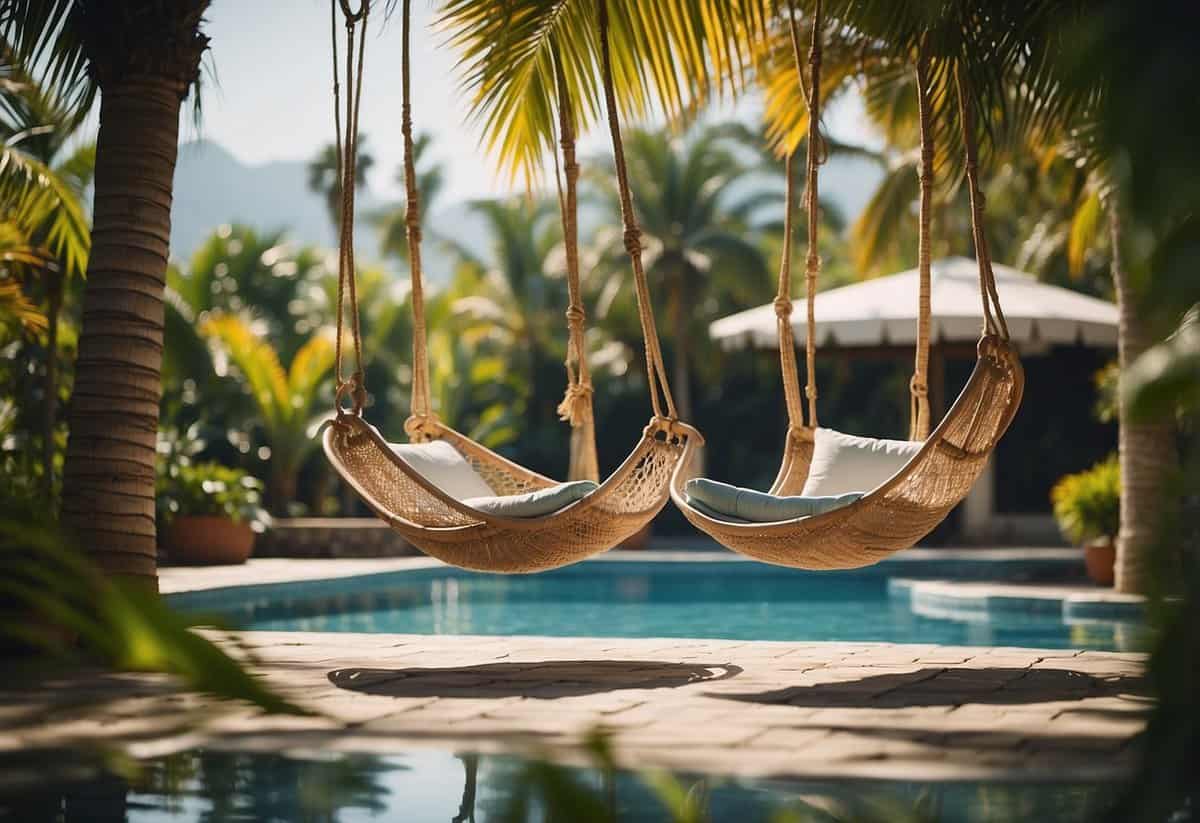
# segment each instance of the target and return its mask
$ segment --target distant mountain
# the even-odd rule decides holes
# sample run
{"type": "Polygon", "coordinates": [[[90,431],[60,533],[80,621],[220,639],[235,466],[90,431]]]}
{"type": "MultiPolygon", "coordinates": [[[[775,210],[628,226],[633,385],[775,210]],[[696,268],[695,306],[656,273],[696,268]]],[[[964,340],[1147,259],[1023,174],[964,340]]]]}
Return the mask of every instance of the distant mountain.
{"type": "Polygon", "coordinates": [[[221,146],[210,141],[197,141],[181,146],[176,169],[171,241],[172,256],[185,261],[208,235],[220,224],[242,222],[263,230],[287,229],[292,239],[298,243],[331,246],[336,237],[321,199],[307,189],[306,163],[302,161],[283,161],[254,166],[243,164],[221,146]]]}
{"type": "MultiPolygon", "coordinates": [[[[337,240],[321,198],[307,189],[306,161],[281,161],[258,165],[245,165],[217,143],[203,140],[181,145],[176,169],[171,241],[172,258],[185,262],[209,234],[221,224],[241,222],[261,230],[284,229],[294,243],[332,247],[337,240]]],[[[821,195],[836,204],[850,221],[860,212],[883,174],[878,167],[867,159],[836,157],[821,169],[821,195]]],[[[449,204],[432,215],[429,224],[477,254],[485,254],[488,242],[484,234],[485,222],[464,203],[449,204]]],[[[384,205],[367,190],[358,199],[360,249],[372,251],[378,247],[378,238],[364,216],[384,205]]],[[[425,257],[426,276],[431,283],[444,283],[449,278],[452,262],[446,251],[435,243],[427,243],[425,257]]]]}
{"type": "MultiPolygon", "coordinates": [[[[261,230],[286,230],[291,241],[298,244],[335,247],[337,235],[330,223],[322,198],[307,189],[307,163],[303,161],[281,161],[258,165],[246,165],[217,143],[202,140],[181,145],[176,168],[171,240],[171,256],[184,262],[220,224],[243,223],[261,230]]],[[[455,226],[455,237],[465,241],[469,248],[480,252],[481,248],[472,240],[480,234],[483,224],[461,204],[439,210],[432,218],[438,225],[455,226]]],[[[366,190],[357,199],[359,249],[373,251],[378,248],[378,235],[365,216],[385,205],[366,190]]],[[[425,266],[429,282],[440,283],[449,279],[451,259],[431,242],[426,250],[425,266]]]]}

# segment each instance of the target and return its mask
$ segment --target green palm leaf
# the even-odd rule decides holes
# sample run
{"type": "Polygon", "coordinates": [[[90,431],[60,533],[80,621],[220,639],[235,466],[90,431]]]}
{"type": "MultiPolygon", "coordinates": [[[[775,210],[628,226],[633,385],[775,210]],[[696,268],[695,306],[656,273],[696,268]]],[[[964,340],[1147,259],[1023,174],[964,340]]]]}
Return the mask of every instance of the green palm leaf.
{"type": "MultiPolygon", "coordinates": [[[[595,0],[508,0],[500,4],[483,4],[468,0],[445,0],[440,8],[439,26],[448,32],[450,45],[458,51],[462,86],[471,98],[472,116],[482,126],[484,148],[495,157],[502,172],[528,182],[540,179],[545,156],[554,150],[556,100],[555,65],[560,63],[579,133],[597,121],[603,113],[595,0]]],[[[682,117],[715,93],[739,88],[756,58],[758,41],[765,36],[770,4],[767,0],[661,0],[651,3],[634,0],[609,0],[614,86],[625,117],[641,117],[659,108],[670,117],[682,117]]]]}
{"type": "Polygon", "coordinates": [[[41,160],[21,149],[18,135],[0,144],[0,201],[6,205],[7,218],[22,229],[32,244],[46,247],[58,261],[67,276],[84,273],[90,248],[90,227],[75,184],[79,170],[72,171],[73,177],[60,175],[41,160]]]}

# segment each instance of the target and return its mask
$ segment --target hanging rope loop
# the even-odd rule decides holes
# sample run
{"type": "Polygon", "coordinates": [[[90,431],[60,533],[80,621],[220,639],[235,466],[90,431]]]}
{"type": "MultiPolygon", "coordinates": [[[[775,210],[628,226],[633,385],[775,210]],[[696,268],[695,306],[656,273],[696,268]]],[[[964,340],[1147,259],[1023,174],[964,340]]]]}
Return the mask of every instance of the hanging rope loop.
{"type": "MultiPolygon", "coordinates": [[[[821,262],[819,251],[819,203],[818,170],[829,151],[820,130],[821,104],[820,89],[822,10],[821,0],[815,1],[808,55],[809,81],[806,87],[794,0],[789,0],[789,15],[790,35],[794,62],[800,87],[809,109],[806,157],[804,201],[807,219],[806,286],[806,364],[807,378],[805,393],[808,403],[808,426],[815,429],[818,425],[817,404],[815,299],[821,262]]],[[[793,416],[793,426],[797,419],[793,416]]]]}
{"type": "Polygon", "coordinates": [[[965,169],[971,212],[972,234],[979,271],[980,289],[984,321],[984,336],[994,336],[1006,341],[1010,338],[1008,327],[999,300],[989,248],[983,226],[984,198],[978,182],[978,154],[975,129],[974,108],[971,98],[967,73],[961,61],[955,63],[954,72],[965,156],[965,169]]]}
{"type": "Polygon", "coordinates": [[[925,440],[930,433],[931,419],[927,387],[931,325],[931,232],[934,153],[929,59],[926,40],[924,37],[918,45],[915,69],[920,143],[920,161],[917,173],[919,184],[918,243],[918,273],[919,277],[917,327],[917,337],[914,349],[914,371],[910,383],[910,440],[925,440]]]}
{"type": "Polygon", "coordinates": [[[365,19],[368,10],[369,0],[360,0],[359,7],[357,11],[352,10],[349,0],[338,0],[340,6],[348,28],[365,19]]]}
{"type": "Polygon", "coordinates": [[[411,0],[402,0],[402,50],[401,69],[402,91],[402,131],[404,179],[406,200],[405,224],[410,273],[410,293],[413,321],[413,370],[409,419],[405,422],[405,429],[411,439],[417,442],[436,438],[439,424],[432,406],[422,269],[421,241],[422,235],[419,191],[417,185],[412,121],[410,43],[411,39],[411,0]]]}
{"type": "Polygon", "coordinates": [[[646,353],[648,385],[654,416],[677,420],[678,415],[665,368],[646,276],[641,255],[641,235],[634,210],[620,128],[618,111],[613,84],[607,0],[597,0],[602,80],[624,229],[623,240],[632,265],[640,321],[646,353]],[[666,404],[665,415],[661,402],[666,404]]]}
{"type": "Polygon", "coordinates": [[[580,278],[577,219],[579,166],[576,161],[574,108],[567,85],[560,54],[555,49],[553,57],[558,116],[558,145],[562,158],[560,169],[559,150],[554,153],[555,180],[558,194],[568,287],[568,305],[565,312],[568,332],[567,348],[564,363],[567,380],[563,397],[556,410],[559,417],[572,427],[569,467],[571,479],[600,479],[596,447],[593,402],[594,395],[586,349],[586,312],[584,308],[580,278]]]}
{"type": "Polygon", "coordinates": [[[335,139],[336,180],[339,196],[339,243],[335,333],[335,414],[338,421],[348,414],[360,415],[368,400],[364,372],[354,254],[354,225],[360,102],[363,81],[366,29],[370,0],[361,0],[357,10],[351,9],[348,0],[330,0],[335,139]],[[340,5],[346,29],[345,106],[343,111],[341,72],[338,55],[337,10],[340,5]],[[354,356],[354,369],[348,377],[343,371],[343,348],[347,313],[349,317],[354,356]],[[352,405],[348,410],[344,404],[348,398],[352,405]],[[345,119],[345,132],[343,137],[343,115],[345,119]]]}

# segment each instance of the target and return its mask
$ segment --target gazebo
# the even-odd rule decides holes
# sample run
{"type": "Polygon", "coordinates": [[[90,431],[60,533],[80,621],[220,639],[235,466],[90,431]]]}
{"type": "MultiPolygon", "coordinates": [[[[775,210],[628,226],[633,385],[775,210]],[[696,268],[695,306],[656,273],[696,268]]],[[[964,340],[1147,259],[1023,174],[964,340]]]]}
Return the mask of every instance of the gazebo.
{"type": "MultiPolygon", "coordinates": [[[[835,349],[857,358],[911,359],[916,333],[918,271],[913,269],[825,291],[816,296],[815,309],[818,349],[835,349]]],[[[1105,349],[1117,346],[1118,313],[1115,304],[1039,281],[1033,276],[1008,266],[994,265],[996,283],[1012,337],[1025,358],[1047,353],[1055,345],[1079,345],[1105,349]]],[[[955,257],[933,261],[931,273],[931,350],[929,378],[931,408],[935,421],[945,409],[944,363],[948,357],[971,358],[982,327],[977,264],[969,258],[955,257]]],[[[777,348],[776,314],[771,303],[719,319],[710,325],[710,337],[724,349],[777,348]]],[[[985,538],[999,530],[994,509],[994,467],[989,467],[965,503],[963,530],[969,537],[985,538]]],[[[792,329],[799,346],[806,337],[806,313],[802,309],[793,312],[792,329]]],[[[1009,533],[1021,531],[1020,524],[1007,524],[1009,533]]],[[[1045,522],[1032,529],[1036,533],[1045,529],[1045,522]]]]}

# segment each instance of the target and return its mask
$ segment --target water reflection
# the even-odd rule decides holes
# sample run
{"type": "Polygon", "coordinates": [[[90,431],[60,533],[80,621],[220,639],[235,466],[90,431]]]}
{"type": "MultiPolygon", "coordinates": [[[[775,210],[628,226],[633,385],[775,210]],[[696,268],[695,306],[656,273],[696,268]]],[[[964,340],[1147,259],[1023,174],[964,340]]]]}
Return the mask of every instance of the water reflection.
{"type": "Polygon", "coordinates": [[[60,754],[40,773],[0,763],[0,820],[77,822],[81,821],[155,823],[194,821],[201,823],[399,820],[462,823],[529,823],[544,821],[774,821],[945,821],[967,823],[1019,820],[1088,821],[1100,818],[1119,790],[1111,784],[913,783],[850,781],[747,780],[697,775],[643,775],[611,769],[565,767],[508,755],[453,754],[425,749],[389,756],[358,754],[318,755],[241,753],[195,750],[131,766],[91,762],[85,767],[60,754]]]}

